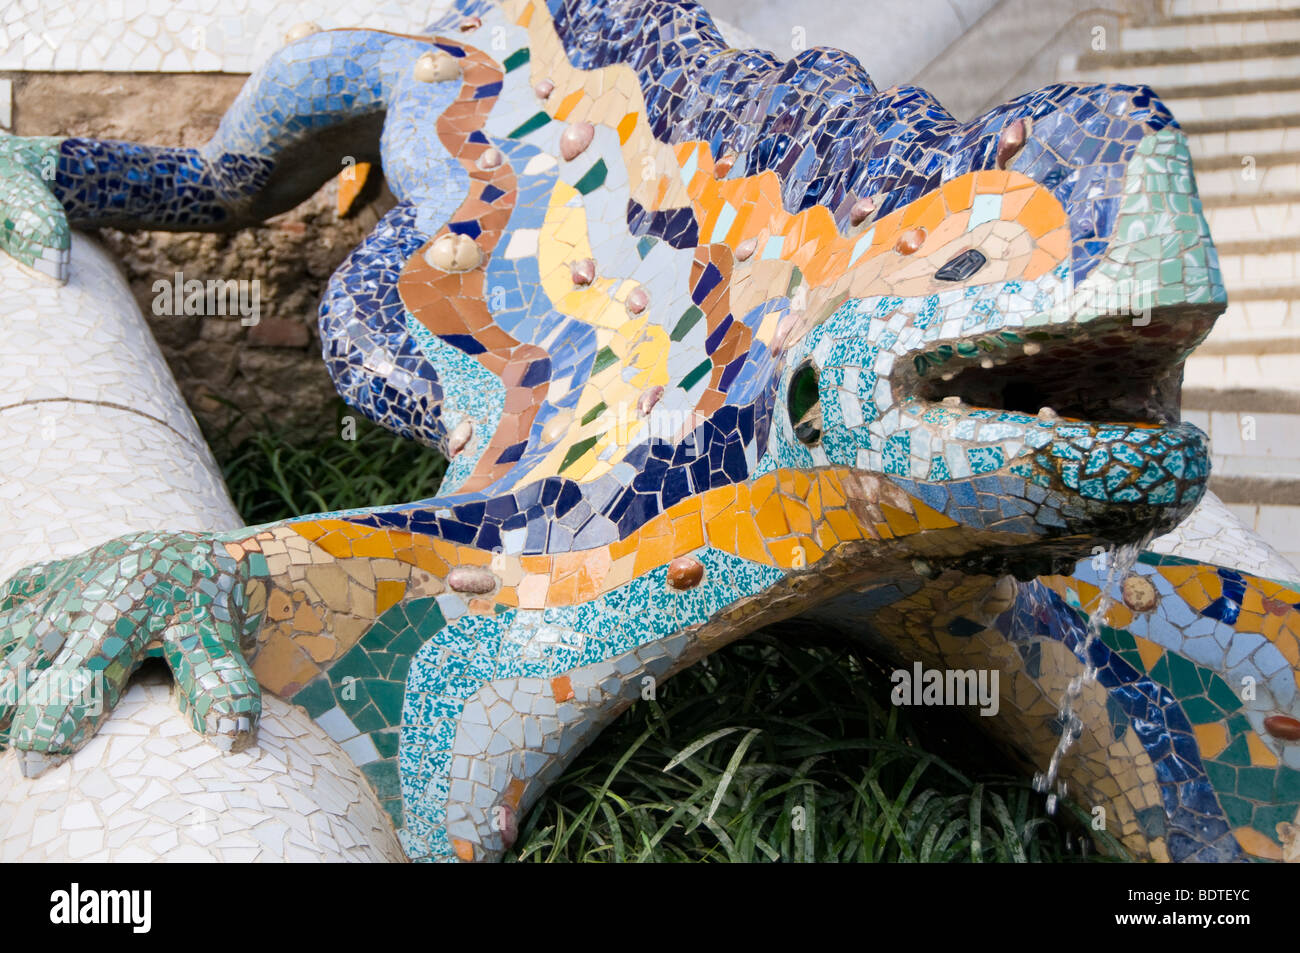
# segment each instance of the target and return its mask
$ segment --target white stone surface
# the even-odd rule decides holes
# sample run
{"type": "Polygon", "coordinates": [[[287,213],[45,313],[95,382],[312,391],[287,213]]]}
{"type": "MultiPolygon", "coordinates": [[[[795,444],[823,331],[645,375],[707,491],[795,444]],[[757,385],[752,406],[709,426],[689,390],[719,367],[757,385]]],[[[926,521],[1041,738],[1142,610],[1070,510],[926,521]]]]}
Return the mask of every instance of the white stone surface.
{"type": "Polygon", "coordinates": [[[1182,417],[1205,431],[1210,436],[1212,472],[1220,475],[1280,477],[1300,479],[1300,440],[1295,430],[1296,420],[1295,415],[1283,413],[1260,413],[1237,411],[1186,411],[1182,417]]]}
{"type": "MultiPolygon", "coordinates": [[[[1245,526],[1263,538],[1278,539],[1280,553],[1293,564],[1300,564],[1300,506],[1273,504],[1226,504],[1227,508],[1245,526]]],[[[1293,581],[1298,577],[1294,574],[1278,577],[1285,581],[1293,581]]]]}
{"type": "Polygon", "coordinates": [[[1243,11],[1291,10],[1300,9],[1300,4],[1295,0],[1168,0],[1166,7],[1171,16],[1188,16],[1223,13],[1233,11],[1243,11]]]}
{"type": "Polygon", "coordinates": [[[1105,67],[1075,71],[1074,78],[1082,82],[1095,82],[1145,84],[1159,91],[1163,88],[1204,84],[1238,82],[1270,76],[1300,75],[1300,56],[1258,57],[1183,63],[1176,62],[1147,64],[1112,68],[1105,67]]]}
{"type": "MultiPolygon", "coordinates": [[[[124,279],[104,251],[83,235],[74,235],[69,283],[60,287],[0,255],[0,481],[0,581],[31,562],[72,555],[114,536],[144,530],[222,530],[241,526],[217,468],[124,279]]],[[[386,814],[350,757],[299,709],[267,695],[256,749],[224,756],[189,727],[166,684],[136,684],[82,752],[36,779],[23,779],[13,750],[0,757],[0,862],[19,860],[320,861],[405,859],[386,814]]]]}
{"type": "Polygon", "coordinates": [[[1265,43],[1300,39],[1300,19],[1281,20],[1205,23],[1181,23],[1158,26],[1127,28],[1121,34],[1121,48],[1126,51],[1151,50],[1232,44],[1265,43]]]}
{"type": "Polygon", "coordinates": [[[264,715],[256,747],[235,755],[223,755],[194,732],[177,710],[168,684],[147,681],[134,684],[99,733],[75,756],[32,781],[21,777],[14,751],[0,755],[0,861],[162,861],[177,862],[332,861],[391,862],[405,859],[389,819],[351,760],[300,710],[270,696],[264,698],[264,715]]]}
{"type": "Polygon", "coordinates": [[[843,50],[857,57],[880,89],[907,81],[995,5],[997,0],[874,0],[870,3],[850,0],[698,0],[715,18],[737,24],[782,58],[791,58],[802,50],[822,45],[843,50]]]}
{"type": "Polygon", "coordinates": [[[446,6],[445,0],[382,0],[360,6],[340,0],[300,0],[284,3],[267,3],[262,0],[189,0],[177,3],[126,0],[9,0],[0,15],[0,70],[78,70],[249,73],[284,42],[285,33],[306,20],[326,29],[362,26],[404,33],[419,32],[446,6]]]}
{"type": "MultiPolygon", "coordinates": [[[[127,0],[9,0],[0,17],[0,70],[79,70],[249,73],[283,42],[286,34],[298,24],[311,21],[323,28],[366,27],[404,33],[419,32],[446,8],[448,0],[390,0],[359,6],[339,0],[298,0],[271,4],[254,0],[191,0],[174,4],[127,0]]],[[[720,22],[724,35],[733,46],[767,46],[786,58],[814,45],[835,46],[857,55],[881,86],[905,81],[993,5],[996,0],[895,0],[872,3],[869,10],[854,0],[826,0],[794,6],[780,0],[706,0],[704,6],[720,20],[744,25],[747,34],[720,22]]]]}
{"type": "Polygon", "coordinates": [[[0,394],[0,580],[33,561],[73,555],[114,536],[141,530],[225,530],[243,525],[229,499],[215,463],[126,282],[106,253],[90,239],[79,235],[74,240],[69,283],[61,287],[0,255],[0,340],[4,340],[0,394]]]}
{"type": "Polygon", "coordinates": [[[1294,553],[1280,553],[1257,534],[1260,530],[1254,513],[1248,522],[1237,507],[1224,505],[1214,494],[1207,492],[1192,514],[1172,532],[1152,541],[1149,548],[1155,552],[1182,557],[1234,569],[1272,579],[1293,581],[1300,578],[1300,572],[1293,563],[1294,553]]]}

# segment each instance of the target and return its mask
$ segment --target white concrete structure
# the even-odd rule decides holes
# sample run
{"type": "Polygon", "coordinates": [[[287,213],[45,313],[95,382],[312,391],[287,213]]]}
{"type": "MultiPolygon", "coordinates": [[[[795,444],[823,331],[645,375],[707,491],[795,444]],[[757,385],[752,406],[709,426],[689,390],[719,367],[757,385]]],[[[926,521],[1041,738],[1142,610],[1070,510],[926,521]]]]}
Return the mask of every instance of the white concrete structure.
{"type": "MultiPolygon", "coordinates": [[[[125,281],[105,252],[84,235],[74,235],[69,283],[61,287],[0,254],[0,340],[4,340],[0,396],[0,580],[36,561],[72,555],[115,536],[142,530],[221,530],[241,526],[216,466],[125,281]]],[[[33,780],[23,778],[13,749],[0,756],[0,862],[19,860],[403,860],[404,856],[385,812],[351,759],[303,711],[267,695],[256,748],[226,757],[197,734],[179,712],[168,681],[134,685],[95,738],[74,757],[33,780]]]]}
{"type": "Polygon", "coordinates": [[[113,537],[141,530],[231,529],[242,525],[226,492],[216,464],[118,267],[93,240],[79,235],[73,244],[70,281],[62,287],[4,257],[0,262],[0,338],[5,342],[0,392],[0,580],[33,561],[72,555],[113,537]]]}
{"type": "Polygon", "coordinates": [[[145,681],[134,684],[99,733],[74,757],[33,780],[21,778],[13,751],[0,756],[0,862],[33,861],[145,862],[398,861],[405,859],[390,822],[356,767],[301,710],[267,696],[257,747],[236,755],[224,755],[195,732],[177,710],[169,684],[145,681]]]}
{"type": "MultiPolygon", "coordinates": [[[[360,6],[340,0],[300,0],[276,3],[236,0],[9,0],[0,14],[0,70],[45,71],[174,72],[250,73],[284,42],[286,35],[301,24],[312,23],[323,29],[363,27],[402,33],[418,32],[442,15],[448,0],[385,0],[360,6]]],[[[972,12],[991,5],[992,0],[923,0],[922,5],[932,9],[929,24],[935,32],[928,44],[936,52],[962,29],[972,12]]],[[[762,3],[742,9],[736,4],[717,0],[704,4],[726,21],[733,8],[765,23],[764,14],[786,16],[786,4],[762,3]]],[[[809,10],[813,32],[824,45],[843,36],[842,21],[827,8],[809,10]]],[[[916,3],[905,16],[902,4],[891,9],[894,28],[916,34],[913,40],[926,46],[925,25],[916,18],[916,3]]],[[[864,52],[869,48],[868,39],[877,36],[881,23],[874,19],[869,28],[866,20],[855,30],[864,52]]],[[[764,41],[720,24],[732,45],[761,45],[764,41]]],[[[0,85],[0,127],[8,127],[6,108],[11,92],[0,85]]],[[[889,44],[900,68],[906,63],[897,44],[889,44]]]]}

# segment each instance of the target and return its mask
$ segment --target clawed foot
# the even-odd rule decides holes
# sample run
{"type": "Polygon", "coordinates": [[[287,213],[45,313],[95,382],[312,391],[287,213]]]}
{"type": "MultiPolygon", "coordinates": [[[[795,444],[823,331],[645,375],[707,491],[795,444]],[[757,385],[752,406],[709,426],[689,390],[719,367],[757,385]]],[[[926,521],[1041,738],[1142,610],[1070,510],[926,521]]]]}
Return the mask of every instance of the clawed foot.
{"type": "Polygon", "coordinates": [[[24,138],[0,133],[0,249],[21,263],[62,284],[68,280],[70,256],[70,232],[64,210],[50,188],[57,170],[59,138],[24,138]]]}
{"type": "Polygon", "coordinates": [[[23,775],[33,777],[79,750],[91,738],[120,699],[134,670],[148,657],[164,658],[175,679],[181,711],[189,716],[192,726],[224,751],[239,751],[253,743],[261,710],[260,689],[240,647],[255,619],[246,618],[243,594],[248,570],[209,535],[145,533],[113,540],[76,557],[30,566],[0,586],[0,747],[11,745],[19,751],[23,775]]]}

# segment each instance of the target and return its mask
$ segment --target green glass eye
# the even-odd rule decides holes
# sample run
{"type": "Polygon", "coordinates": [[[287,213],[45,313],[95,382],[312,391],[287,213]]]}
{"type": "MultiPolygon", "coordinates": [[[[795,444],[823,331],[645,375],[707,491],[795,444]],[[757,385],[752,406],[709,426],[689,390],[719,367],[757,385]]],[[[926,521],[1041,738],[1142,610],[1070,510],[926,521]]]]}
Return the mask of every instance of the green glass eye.
{"type": "Polygon", "coordinates": [[[814,445],[819,442],[822,430],[822,418],[817,370],[811,362],[805,362],[795,370],[790,383],[787,404],[787,408],[795,436],[806,445],[814,445]]]}

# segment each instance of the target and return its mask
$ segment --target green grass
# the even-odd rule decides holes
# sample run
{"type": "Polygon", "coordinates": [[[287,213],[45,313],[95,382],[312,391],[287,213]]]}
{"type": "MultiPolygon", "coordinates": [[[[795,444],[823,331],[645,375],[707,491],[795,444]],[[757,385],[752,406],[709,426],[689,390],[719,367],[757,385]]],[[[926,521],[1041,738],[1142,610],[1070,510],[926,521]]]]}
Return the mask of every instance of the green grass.
{"type": "Polygon", "coordinates": [[[1047,817],[1041,799],[971,725],[955,713],[927,710],[922,717],[889,704],[888,674],[848,646],[807,643],[807,628],[785,626],[769,629],[719,652],[659,687],[656,700],[638,701],[579,758],[525,818],[511,859],[525,861],[629,861],[1012,862],[1080,860],[1078,809],[1066,804],[1067,818],[1047,817]]]}
{"type": "Polygon", "coordinates": [[[208,438],[236,507],[249,526],[319,512],[406,503],[434,496],[445,470],[445,460],[435,451],[396,437],[339,402],[334,418],[339,421],[317,440],[293,439],[275,425],[265,421],[236,444],[230,438],[243,420],[234,412],[225,427],[208,438]],[[342,439],[344,416],[351,417],[355,424],[355,440],[342,439]]]}
{"type": "MultiPolygon", "coordinates": [[[[524,862],[828,861],[1007,862],[1097,860],[1097,850],[1079,848],[1086,814],[1067,799],[1053,818],[1019,771],[965,717],[944,709],[901,709],[889,703],[888,671],[850,645],[824,642],[817,627],[787,622],[724,649],[657,688],[656,699],[638,701],[583,753],[524,818],[517,843],[506,859],[524,862]]],[[[410,502],[433,495],[446,465],[436,453],[398,439],[357,416],[356,440],[338,440],[338,428],[319,441],[295,439],[267,424],[236,445],[229,442],[230,427],[211,441],[238,509],[250,525],[320,511],[410,502]]],[[[1125,856],[1120,846],[1107,837],[1102,844],[1112,856],[1125,856]]]]}

